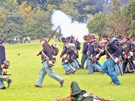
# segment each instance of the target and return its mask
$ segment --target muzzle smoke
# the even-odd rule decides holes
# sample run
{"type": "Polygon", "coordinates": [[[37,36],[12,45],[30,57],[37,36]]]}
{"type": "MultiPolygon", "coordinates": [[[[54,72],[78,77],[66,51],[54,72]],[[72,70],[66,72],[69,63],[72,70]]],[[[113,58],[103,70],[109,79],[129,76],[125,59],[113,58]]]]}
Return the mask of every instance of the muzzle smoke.
{"type": "MultiPolygon", "coordinates": [[[[61,27],[61,32],[65,38],[66,37],[71,36],[71,33],[76,39],[78,36],[78,40],[81,42],[83,42],[83,36],[88,34],[89,33],[87,27],[86,28],[86,23],[80,23],[76,21],[72,22],[71,17],[72,16],[67,15],[61,11],[59,10],[53,10],[52,16],[51,17],[51,21],[54,26],[52,28],[54,31],[61,22],[60,29],[61,27]]],[[[59,33],[59,30],[58,31],[59,33]]]]}

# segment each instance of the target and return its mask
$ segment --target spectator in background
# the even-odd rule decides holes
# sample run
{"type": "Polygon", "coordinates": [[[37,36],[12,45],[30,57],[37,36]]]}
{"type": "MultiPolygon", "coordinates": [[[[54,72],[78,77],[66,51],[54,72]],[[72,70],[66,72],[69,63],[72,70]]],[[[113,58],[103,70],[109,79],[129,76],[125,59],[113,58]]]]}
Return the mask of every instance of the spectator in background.
{"type": "Polygon", "coordinates": [[[14,44],[16,44],[17,39],[15,37],[14,40],[14,44]]]}

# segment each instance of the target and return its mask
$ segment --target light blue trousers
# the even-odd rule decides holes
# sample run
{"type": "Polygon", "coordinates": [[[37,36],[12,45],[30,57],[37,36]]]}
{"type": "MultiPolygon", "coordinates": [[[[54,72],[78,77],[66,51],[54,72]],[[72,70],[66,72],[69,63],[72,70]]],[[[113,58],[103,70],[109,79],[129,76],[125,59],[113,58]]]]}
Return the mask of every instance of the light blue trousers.
{"type": "Polygon", "coordinates": [[[97,70],[97,71],[101,72],[102,70],[100,65],[98,61],[99,60],[95,61],[97,62],[91,63],[90,58],[88,61],[89,65],[88,63],[88,68],[89,74],[93,74],[94,72],[95,67],[97,70]]]}
{"type": "Polygon", "coordinates": [[[44,62],[43,63],[42,67],[39,72],[39,76],[37,80],[36,84],[42,86],[42,83],[46,74],[47,74],[51,77],[59,82],[63,81],[62,80],[62,78],[53,72],[53,71],[52,67],[49,67],[46,61],[44,62]]]}
{"type": "Polygon", "coordinates": [[[81,69],[84,69],[84,65],[86,60],[87,60],[87,55],[85,54],[83,54],[81,60],[81,69]]]}
{"type": "Polygon", "coordinates": [[[122,76],[123,76],[122,63],[119,63],[119,65],[115,64],[115,71],[117,75],[122,76]]]}
{"type": "Polygon", "coordinates": [[[70,62],[67,63],[63,62],[62,63],[62,64],[65,70],[65,73],[66,75],[71,68],[70,67],[70,62]]]}
{"type": "MultiPolygon", "coordinates": [[[[9,77],[5,77],[1,75],[0,76],[0,88],[6,87],[5,86],[5,85],[3,81],[9,82],[7,81],[9,81],[9,77]]],[[[0,66],[0,74],[2,72],[2,68],[0,66]]]]}
{"type": "Polygon", "coordinates": [[[79,64],[77,59],[74,59],[73,61],[75,65],[76,69],[79,69],[79,64]]]}
{"type": "Polygon", "coordinates": [[[89,62],[89,58],[87,58],[85,69],[88,69],[88,67],[90,63],[89,62]]]}
{"type": "Polygon", "coordinates": [[[102,69],[107,75],[111,77],[111,81],[112,80],[114,84],[120,84],[120,82],[114,70],[115,64],[113,59],[107,59],[101,67],[102,69]]]}

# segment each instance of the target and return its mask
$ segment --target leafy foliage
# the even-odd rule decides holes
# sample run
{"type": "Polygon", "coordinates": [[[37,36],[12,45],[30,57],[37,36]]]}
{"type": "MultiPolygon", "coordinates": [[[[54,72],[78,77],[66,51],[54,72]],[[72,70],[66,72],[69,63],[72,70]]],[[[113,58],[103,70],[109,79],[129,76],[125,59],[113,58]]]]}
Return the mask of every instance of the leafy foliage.
{"type": "MultiPolygon", "coordinates": [[[[121,6],[117,8],[117,4],[116,3],[121,3],[120,2],[124,5],[128,4],[128,0],[6,0],[0,0],[0,11],[1,9],[0,16],[0,22],[1,20],[0,27],[0,38],[2,38],[10,27],[13,26],[13,27],[6,41],[10,42],[15,37],[19,37],[21,38],[29,36],[32,39],[38,39],[44,37],[48,37],[53,33],[52,29],[51,29],[53,25],[51,23],[51,15],[53,10],[55,9],[60,10],[69,15],[72,17],[72,21],[76,21],[83,22],[87,23],[88,19],[90,18],[91,14],[96,17],[99,16],[98,20],[100,20],[100,24],[99,22],[98,25],[94,24],[94,22],[92,23],[92,20],[90,21],[92,24],[90,25],[88,24],[89,27],[87,28],[92,28],[91,30],[95,33],[97,33],[100,35],[104,33],[103,31],[107,30],[109,29],[105,28],[105,19],[106,17],[106,19],[109,17],[104,16],[105,18],[103,18],[101,12],[106,13],[104,14],[108,15],[107,12],[111,12],[119,9],[121,13],[121,6]],[[111,11],[107,10],[108,5],[109,6],[112,7],[111,5],[114,1],[116,5],[113,5],[113,7],[111,11]],[[91,26],[93,24],[96,27],[97,25],[97,28],[94,28],[91,26]],[[118,2],[115,1],[120,1],[118,2]]],[[[125,16],[129,14],[133,16],[134,19],[134,0],[130,0],[130,4],[125,7],[125,11],[123,8],[123,13],[125,16]]],[[[131,21],[131,27],[134,31],[134,21],[131,21]]],[[[97,20],[93,18],[93,21],[95,21],[97,20]]],[[[59,33],[56,33],[56,35],[59,35],[59,33]]],[[[111,19],[113,18],[111,17],[110,17],[111,19]]]]}
{"type": "Polygon", "coordinates": [[[94,19],[89,20],[88,24],[87,25],[87,26],[89,30],[89,32],[93,33],[97,33],[100,37],[102,34],[105,34],[103,33],[105,28],[106,22],[106,15],[104,13],[100,12],[99,13],[94,15],[93,18],[94,19]]]}

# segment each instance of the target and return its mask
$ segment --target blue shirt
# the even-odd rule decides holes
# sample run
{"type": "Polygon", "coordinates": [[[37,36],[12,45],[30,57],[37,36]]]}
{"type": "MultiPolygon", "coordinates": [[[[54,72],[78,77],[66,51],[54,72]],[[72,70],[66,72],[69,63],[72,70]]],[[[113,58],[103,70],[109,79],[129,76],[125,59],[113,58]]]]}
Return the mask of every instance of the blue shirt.
{"type": "Polygon", "coordinates": [[[112,42],[110,40],[108,43],[107,41],[105,48],[106,46],[105,50],[101,53],[101,56],[106,54],[109,58],[111,56],[109,54],[112,54],[111,55],[116,57],[119,58],[120,54],[120,48],[112,42]],[[107,52],[106,50],[107,48],[107,52]],[[109,53],[108,55],[108,51],[109,53]]]}
{"type": "Polygon", "coordinates": [[[82,50],[83,54],[87,54],[87,51],[88,47],[86,42],[84,42],[83,47],[83,52],[82,50]]]}
{"type": "Polygon", "coordinates": [[[92,57],[96,56],[96,52],[94,50],[94,44],[91,43],[89,46],[88,50],[89,52],[88,56],[91,57],[92,57]]]}
{"type": "Polygon", "coordinates": [[[0,65],[4,63],[3,62],[6,60],[5,53],[5,48],[1,43],[0,45],[0,65]]]}
{"type": "MultiPolygon", "coordinates": [[[[48,58],[49,56],[49,60],[52,60],[52,52],[51,47],[48,43],[44,43],[43,46],[43,51],[45,54],[45,56],[46,54],[48,58]]],[[[43,61],[44,58],[42,52],[41,54],[41,58],[43,61]]]]}

